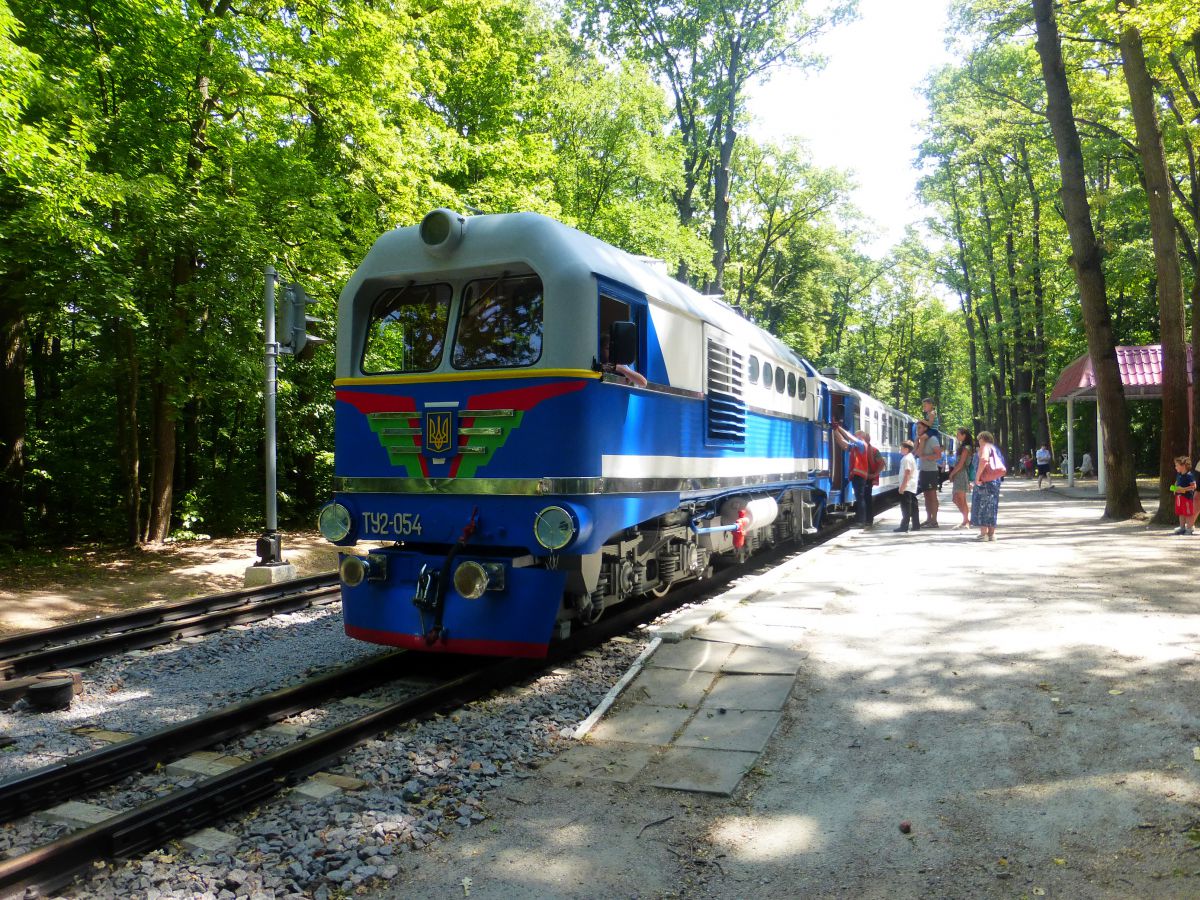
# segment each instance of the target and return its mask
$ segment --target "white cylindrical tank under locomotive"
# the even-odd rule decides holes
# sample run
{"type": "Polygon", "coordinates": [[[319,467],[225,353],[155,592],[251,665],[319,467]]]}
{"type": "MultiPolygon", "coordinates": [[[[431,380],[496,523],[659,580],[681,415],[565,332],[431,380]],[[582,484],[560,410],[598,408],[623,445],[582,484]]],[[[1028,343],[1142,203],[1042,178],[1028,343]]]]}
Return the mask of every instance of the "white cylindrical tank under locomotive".
{"type": "Polygon", "coordinates": [[[833,453],[828,424],[829,391],[813,367],[718,300],[702,296],[642,260],[539,214],[464,216],[438,209],[417,226],[393,230],[380,237],[342,292],[338,315],[334,500],[321,512],[321,532],[341,548],[345,631],[355,638],[421,650],[536,656],[577,624],[590,624],[609,605],[706,574],[716,554],[738,555],[813,531],[831,487],[833,453]]]}

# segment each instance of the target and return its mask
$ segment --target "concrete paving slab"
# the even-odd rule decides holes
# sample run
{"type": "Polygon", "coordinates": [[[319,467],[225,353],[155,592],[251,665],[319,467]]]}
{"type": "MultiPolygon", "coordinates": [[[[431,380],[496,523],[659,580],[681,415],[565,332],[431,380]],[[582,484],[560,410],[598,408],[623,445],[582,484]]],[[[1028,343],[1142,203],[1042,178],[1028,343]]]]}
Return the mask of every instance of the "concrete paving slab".
{"type": "Polygon", "coordinates": [[[723,673],[734,674],[795,675],[808,653],[804,651],[745,646],[736,646],[719,670],[723,673]]]}
{"type": "Polygon", "coordinates": [[[76,828],[88,827],[104,821],[116,815],[114,811],[94,804],[90,804],[77,801],[68,802],[43,810],[38,811],[33,814],[33,818],[49,823],[66,825],[76,828]]]}
{"type": "Polygon", "coordinates": [[[615,711],[592,730],[593,740],[632,743],[657,746],[667,744],[675,733],[682,727],[693,714],[694,710],[633,704],[615,711]]]}
{"type": "Polygon", "coordinates": [[[633,782],[656,754],[650,747],[610,742],[598,744],[579,744],[544,766],[542,771],[550,775],[573,779],[583,778],[627,784],[633,782]]]}
{"type": "Polygon", "coordinates": [[[626,696],[630,701],[641,704],[668,707],[694,708],[699,705],[716,678],[716,673],[711,671],[685,671],[676,669],[646,668],[636,677],[626,690],[626,696]]]}
{"type": "Polygon", "coordinates": [[[213,828],[207,828],[182,838],[180,842],[185,848],[194,851],[214,853],[227,849],[236,844],[236,839],[232,835],[213,828]]]}
{"type": "Polygon", "coordinates": [[[695,633],[695,639],[751,646],[766,647],[778,649],[801,649],[805,635],[805,629],[779,626],[766,628],[748,624],[718,621],[709,624],[695,633]]]}
{"type": "Polygon", "coordinates": [[[655,787],[728,796],[733,793],[741,779],[756,762],[759,754],[752,752],[726,751],[709,748],[673,747],[644,772],[643,782],[655,787]]]}
{"type": "Polygon", "coordinates": [[[725,714],[720,714],[716,708],[702,708],[674,744],[679,747],[702,747],[721,750],[734,750],[761,753],[778,724],[782,715],[780,711],[759,711],[728,709],[725,714]]]}
{"type": "Polygon", "coordinates": [[[661,645],[648,660],[647,667],[716,672],[724,666],[736,649],[733,645],[689,639],[678,643],[661,645]]]}
{"type": "Polygon", "coordinates": [[[795,680],[792,675],[728,674],[722,674],[702,702],[701,709],[716,707],[732,710],[781,710],[786,702],[795,680]]]}

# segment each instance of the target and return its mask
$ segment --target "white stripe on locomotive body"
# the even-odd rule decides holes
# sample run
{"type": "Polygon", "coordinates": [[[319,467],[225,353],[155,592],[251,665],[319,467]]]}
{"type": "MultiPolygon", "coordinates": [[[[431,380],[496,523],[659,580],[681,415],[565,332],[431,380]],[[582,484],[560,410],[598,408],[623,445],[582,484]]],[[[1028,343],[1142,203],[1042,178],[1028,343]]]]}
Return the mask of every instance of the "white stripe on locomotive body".
{"type": "Polygon", "coordinates": [[[732,478],[740,476],[778,475],[790,472],[803,473],[816,471],[827,465],[829,461],[816,458],[755,457],[705,457],[621,455],[602,455],[602,476],[608,478],[732,478]]]}

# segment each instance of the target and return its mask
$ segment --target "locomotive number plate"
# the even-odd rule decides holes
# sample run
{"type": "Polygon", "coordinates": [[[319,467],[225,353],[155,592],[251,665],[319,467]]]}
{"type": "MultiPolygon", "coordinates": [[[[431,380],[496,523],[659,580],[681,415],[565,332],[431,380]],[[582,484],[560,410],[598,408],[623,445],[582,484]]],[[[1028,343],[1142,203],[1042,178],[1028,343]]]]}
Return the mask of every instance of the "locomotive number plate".
{"type": "Polygon", "coordinates": [[[420,514],[404,513],[389,514],[385,513],[363,512],[363,536],[375,536],[384,538],[403,537],[422,534],[422,528],[420,514]]]}

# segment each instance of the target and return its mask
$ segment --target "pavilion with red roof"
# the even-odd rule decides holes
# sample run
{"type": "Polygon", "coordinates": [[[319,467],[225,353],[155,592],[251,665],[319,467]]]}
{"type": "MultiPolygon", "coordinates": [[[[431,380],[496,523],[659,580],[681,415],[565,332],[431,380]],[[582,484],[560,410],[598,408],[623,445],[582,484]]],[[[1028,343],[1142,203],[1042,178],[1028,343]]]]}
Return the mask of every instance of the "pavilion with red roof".
{"type": "MultiPolygon", "coordinates": [[[[1120,346],[1116,348],[1119,367],[1126,397],[1134,399],[1162,399],[1162,347],[1157,344],[1140,346],[1120,346]]],[[[1067,485],[1074,485],[1074,453],[1073,407],[1076,400],[1096,402],[1096,377],[1090,357],[1085,353],[1068,365],[1058,377],[1049,399],[1053,403],[1067,403],[1067,452],[1070,463],[1067,485]]],[[[1098,492],[1104,495],[1106,482],[1103,460],[1103,436],[1097,403],[1097,448],[1098,492]]],[[[1191,390],[1192,348],[1188,344],[1186,365],[1189,390],[1189,418],[1191,414],[1191,390]]]]}

